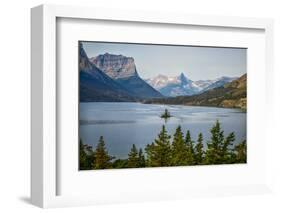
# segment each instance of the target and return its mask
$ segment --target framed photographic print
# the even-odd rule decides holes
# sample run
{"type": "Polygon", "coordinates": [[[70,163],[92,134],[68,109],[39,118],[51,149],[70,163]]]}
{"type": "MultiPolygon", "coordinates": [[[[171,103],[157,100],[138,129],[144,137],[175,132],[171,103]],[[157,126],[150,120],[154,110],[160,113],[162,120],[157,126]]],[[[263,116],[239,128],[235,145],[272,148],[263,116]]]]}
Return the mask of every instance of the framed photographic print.
{"type": "Polygon", "coordinates": [[[272,20],[266,19],[244,18],[152,13],[141,11],[112,11],[105,13],[102,9],[44,5],[32,9],[32,181],[31,195],[33,204],[44,207],[83,205],[106,203],[133,202],[207,196],[237,195],[270,192],[270,162],[268,153],[271,148],[270,137],[273,101],[270,94],[273,65],[272,60],[272,20]]]}
{"type": "Polygon", "coordinates": [[[187,46],[150,44],[114,43],[86,41],[79,41],[79,132],[79,170],[158,167],[247,163],[246,138],[246,103],[247,97],[246,48],[187,46]]]}

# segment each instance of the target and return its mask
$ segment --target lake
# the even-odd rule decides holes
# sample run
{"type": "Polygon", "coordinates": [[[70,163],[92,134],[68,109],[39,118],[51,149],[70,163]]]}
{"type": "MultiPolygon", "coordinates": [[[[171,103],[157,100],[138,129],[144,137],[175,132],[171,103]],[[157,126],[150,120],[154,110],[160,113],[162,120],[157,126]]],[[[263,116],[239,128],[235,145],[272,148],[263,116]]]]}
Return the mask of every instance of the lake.
{"type": "Polygon", "coordinates": [[[103,136],[108,150],[109,154],[118,158],[126,158],[132,144],[144,149],[147,144],[152,143],[159,133],[163,125],[165,125],[169,134],[173,135],[178,125],[181,125],[183,131],[185,136],[186,131],[190,130],[192,139],[196,141],[198,134],[202,131],[205,145],[210,138],[210,129],[218,118],[225,133],[225,136],[231,132],[235,132],[236,139],[235,143],[239,143],[246,138],[246,113],[238,109],[233,109],[209,107],[169,105],[145,104],[128,102],[92,102],[90,103],[80,103],[80,137],[84,143],[95,147],[98,142],[100,136],[103,136]],[[166,121],[159,117],[166,109],[168,109],[172,116],[166,121]]]}

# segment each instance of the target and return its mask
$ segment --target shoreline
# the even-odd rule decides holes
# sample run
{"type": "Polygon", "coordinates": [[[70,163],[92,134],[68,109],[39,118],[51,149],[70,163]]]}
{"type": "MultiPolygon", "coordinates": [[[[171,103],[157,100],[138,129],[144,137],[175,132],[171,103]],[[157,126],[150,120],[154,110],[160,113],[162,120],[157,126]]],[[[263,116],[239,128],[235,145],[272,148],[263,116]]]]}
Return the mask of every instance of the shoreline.
{"type": "Polygon", "coordinates": [[[183,106],[200,107],[216,108],[225,109],[232,109],[241,110],[242,112],[247,113],[247,108],[231,107],[218,106],[208,105],[201,105],[183,104],[178,104],[172,103],[174,104],[160,103],[149,103],[141,101],[130,102],[128,101],[86,101],[88,102],[84,101],[83,102],[79,102],[79,104],[82,103],[125,103],[136,103],[148,105],[155,105],[172,106],[183,106]]]}

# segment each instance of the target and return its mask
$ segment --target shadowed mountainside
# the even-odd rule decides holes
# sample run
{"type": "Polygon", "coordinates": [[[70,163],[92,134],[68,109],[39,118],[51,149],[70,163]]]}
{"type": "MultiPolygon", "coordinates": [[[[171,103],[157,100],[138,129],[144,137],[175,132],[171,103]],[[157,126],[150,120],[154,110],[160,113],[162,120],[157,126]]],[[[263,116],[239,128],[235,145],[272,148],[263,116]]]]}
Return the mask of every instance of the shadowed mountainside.
{"type": "Polygon", "coordinates": [[[159,98],[164,96],[141,78],[138,74],[134,60],[132,57],[128,57],[121,55],[117,55],[106,53],[90,59],[90,61],[98,68],[121,85],[135,97],[143,99],[152,98],[159,98]]]}
{"type": "Polygon", "coordinates": [[[79,47],[79,52],[80,56],[79,59],[79,67],[80,89],[80,102],[103,101],[135,101],[135,98],[123,87],[105,74],[103,72],[90,62],[83,48],[81,43],[79,47]]]}

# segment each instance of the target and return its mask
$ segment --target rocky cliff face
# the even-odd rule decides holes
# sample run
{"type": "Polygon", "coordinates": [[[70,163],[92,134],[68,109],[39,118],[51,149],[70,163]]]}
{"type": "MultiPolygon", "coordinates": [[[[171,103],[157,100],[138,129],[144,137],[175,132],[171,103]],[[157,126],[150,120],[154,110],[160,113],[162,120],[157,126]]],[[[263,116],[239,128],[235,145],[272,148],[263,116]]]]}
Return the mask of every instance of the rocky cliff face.
{"type": "Polygon", "coordinates": [[[105,101],[133,101],[136,99],[126,89],[105,74],[93,64],[90,62],[82,44],[79,44],[79,70],[80,92],[80,102],[105,101]]]}
{"type": "Polygon", "coordinates": [[[138,76],[135,65],[134,60],[132,57],[128,57],[121,55],[115,55],[107,53],[103,54],[105,55],[99,55],[96,57],[91,58],[90,61],[110,77],[114,79],[121,79],[128,78],[134,76],[138,76]]]}
{"type": "Polygon", "coordinates": [[[137,72],[136,66],[133,57],[128,57],[121,55],[117,55],[106,53],[103,55],[99,55],[90,59],[91,63],[104,72],[108,76],[113,79],[128,91],[136,97],[141,99],[154,98],[158,98],[163,97],[160,92],[156,90],[148,84],[142,79],[140,77],[137,72]]]}

